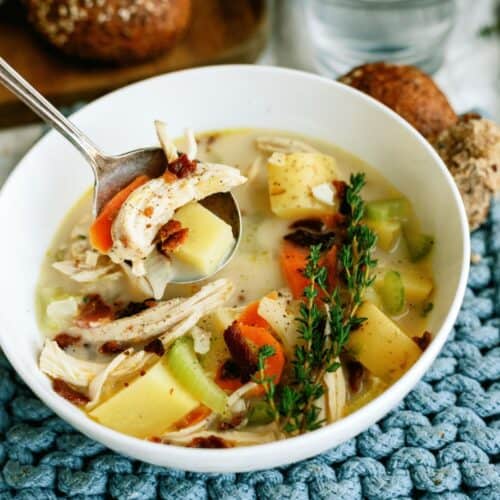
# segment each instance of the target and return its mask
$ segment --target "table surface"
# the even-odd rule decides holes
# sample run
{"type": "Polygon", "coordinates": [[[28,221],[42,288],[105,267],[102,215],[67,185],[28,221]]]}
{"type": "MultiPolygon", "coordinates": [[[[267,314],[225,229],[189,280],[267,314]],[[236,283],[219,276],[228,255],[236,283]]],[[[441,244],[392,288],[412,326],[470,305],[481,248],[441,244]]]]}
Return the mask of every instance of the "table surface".
{"type": "MultiPolygon", "coordinates": [[[[495,0],[457,0],[460,9],[456,25],[448,43],[444,64],[434,77],[459,113],[477,108],[487,112],[493,118],[500,121],[500,37],[491,37],[487,38],[479,36],[480,28],[491,23],[495,0]]],[[[257,64],[284,66],[315,72],[315,68],[311,64],[311,45],[308,33],[303,29],[302,0],[274,0],[274,14],[272,24],[272,38],[257,64]]],[[[46,131],[40,123],[26,126],[0,130],[0,186],[28,148],[46,131]]]]}

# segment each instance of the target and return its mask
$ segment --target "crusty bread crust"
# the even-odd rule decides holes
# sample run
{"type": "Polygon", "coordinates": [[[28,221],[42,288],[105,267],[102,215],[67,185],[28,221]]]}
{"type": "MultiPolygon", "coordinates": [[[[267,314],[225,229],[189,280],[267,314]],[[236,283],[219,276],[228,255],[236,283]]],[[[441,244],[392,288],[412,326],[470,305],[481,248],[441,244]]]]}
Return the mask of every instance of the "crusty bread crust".
{"type": "Polygon", "coordinates": [[[377,62],[359,66],[340,78],[339,81],[355,88],[371,96],[388,106],[404,118],[411,124],[425,137],[430,140],[437,136],[441,131],[457,122],[457,116],[445,96],[431,78],[416,67],[377,62]]]}
{"type": "Polygon", "coordinates": [[[25,0],[29,20],[41,35],[54,45],[69,55],[77,56],[86,59],[126,63],[142,60],[158,55],[172,46],[185,30],[189,21],[191,9],[191,0],[25,0]]]}

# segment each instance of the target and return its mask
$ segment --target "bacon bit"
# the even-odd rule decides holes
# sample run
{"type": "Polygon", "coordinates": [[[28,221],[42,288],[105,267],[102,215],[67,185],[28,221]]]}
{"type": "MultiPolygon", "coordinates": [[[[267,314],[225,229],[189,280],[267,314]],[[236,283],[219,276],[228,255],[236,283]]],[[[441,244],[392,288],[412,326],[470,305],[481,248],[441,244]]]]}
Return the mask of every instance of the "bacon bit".
{"type": "Polygon", "coordinates": [[[154,443],[162,443],[162,442],[161,438],[156,436],[153,436],[148,439],[148,440],[154,443]]]}
{"type": "Polygon", "coordinates": [[[146,217],[150,218],[153,214],[154,210],[153,207],[149,206],[147,206],[144,210],[143,212],[146,217]]]}
{"type": "Polygon", "coordinates": [[[78,406],[82,406],[89,402],[89,398],[83,394],[77,391],[71,387],[64,381],[60,379],[53,379],[53,388],[55,392],[72,403],[78,406]]]}
{"type": "Polygon", "coordinates": [[[105,354],[117,354],[123,352],[129,347],[125,344],[113,340],[111,341],[106,342],[100,346],[99,351],[100,353],[105,354]]]}
{"type": "Polygon", "coordinates": [[[244,419],[244,415],[242,414],[238,414],[233,417],[230,421],[224,421],[220,422],[218,426],[219,430],[224,431],[230,430],[235,428],[239,426],[243,421],[244,419]]]}
{"type": "Polygon", "coordinates": [[[54,340],[58,345],[61,349],[65,349],[70,346],[77,344],[81,339],[81,337],[79,336],[73,336],[69,334],[62,332],[64,333],[59,333],[54,339],[54,340]]]}
{"type": "Polygon", "coordinates": [[[432,336],[431,332],[427,331],[425,331],[421,337],[412,337],[412,340],[419,346],[422,351],[425,351],[430,344],[432,340],[432,336]]]}
{"type": "Polygon", "coordinates": [[[336,193],[336,197],[338,201],[339,212],[344,215],[349,215],[349,210],[350,210],[349,206],[346,202],[346,197],[347,185],[344,181],[334,180],[332,183],[336,193]]]}
{"type": "Polygon", "coordinates": [[[323,220],[318,218],[310,218],[298,220],[289,225],[289,229],[305,229],[316,232],[322,232],[325,228],[325,224],[323,220]]]}
{"type": "Polygon", "coordinates": [[[145,370],[141,370],[140,372],[140,376],[145,376],[146,372],[145,370]]]}
{"type": "Polygon", "coordinates": [[[190,175],[196,170],[196,166],[197,162],[189,159],[185,153],[181,153],[179,157],[175,160],[168,164],[167,170],[173,174],[178,178],[184,178],[190,175]]]}
{"type": "Polygon", "coordinates": [[[178,430],[191,426],[203,420],[211,414],[211,410],[204,405],[200,405],[175,423],[174,426],[175,429],[178,430]]]}
{"type": "Polygon", "coordinates": [[[156,354],[160,357],[164,355],[165,351],[163,344],[159,338],[157,338],[148,343],[144,348],[144,351],[156,354]]]}
{"type": "Polygon", "coordinates": [[[76,325],[80,327],[89,327],[93,323],[101,323],[110,321],[115,318],[112,308],[104,302],[98,294],[91,294],[84,297],[84,302],[80,309],[78,318],[75,321],[76,325]]]}
{"type": "Polygon", "coordinates": [[[143,302],[132,302],[128,303],[125,307],[119,310],[115,314],[115,319],[120,319],[120,318],[132,316],[139,313],[148,308],[151,307],[148,303],[148,300],[143,302]]]}
{"type": "Polygon", "coordinates": [[[182,227],[180,222],[172,219],[163,226],[160,229],[158,233],[158,250],[165,255],[174,250],[185,242],[188,236],[189,228],[182,228],[182,227]]]}
{"type": "Polygon", "coordinates": [[[257,360],[255,354],[246,340],[244,339],[237,321],[234,321],[224,332],[224,339],[234,361],[239,366],[241,381],[244,383],[248,382],[257,369],[257,360]]]}
{"type": "Polygon", "coordinates": [[[193,448],[205,448],[209,449],[214,448],[228,448],[232,446],[221,438],[217,436],[212,435],[207,437],[198,437],[193,439],[187,446],[193,448]]]}
{"type": "Polygon", "coordinates": [[[349,387],[353,393],[357,393],[360,391],[365,374],[365,371],[363,365],[356,361],[347,361],[346,365],[348,376],[349,387]]]}

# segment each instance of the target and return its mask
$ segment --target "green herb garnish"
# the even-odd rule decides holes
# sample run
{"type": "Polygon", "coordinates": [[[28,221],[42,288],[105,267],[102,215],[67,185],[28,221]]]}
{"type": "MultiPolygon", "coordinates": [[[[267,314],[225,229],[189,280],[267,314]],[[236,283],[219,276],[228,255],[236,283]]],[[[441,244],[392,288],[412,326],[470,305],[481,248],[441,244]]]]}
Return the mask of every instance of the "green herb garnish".
{"type": "Polygon", "coordinates": [[[365,291],[373,282],[372,271],[376,264],[371,255],[376,243],[376,236],[362,221],[364,214],[364,203],[359,193],[365,184],[364,174],[351,175],[350,183],[346,190],[347,226],[345,239],[340,249],[339,257],[343,286],[337,286],[332,290],[328,289],[328,269],[321,264],[323,249],[321,245],[310,246],[310,253],[304,275],[310,282],[304,290],[304,299],[297,319],[299,339],[291,362],[292,370],[288,383],[276,389],[273,382],[267,379],[264,374],[263,365],[267,351],[260,350],[258,375],[254,380],[263,385],[266,392],[266,398],[283,432],[292,435],[317,429],[324,423],[316,402],[324,393],[323,379],[326,373],[336,371],[340,366],[339,357],[349,337],[350,332],[360,326],[365,319],[356,316],[365,291]]]}

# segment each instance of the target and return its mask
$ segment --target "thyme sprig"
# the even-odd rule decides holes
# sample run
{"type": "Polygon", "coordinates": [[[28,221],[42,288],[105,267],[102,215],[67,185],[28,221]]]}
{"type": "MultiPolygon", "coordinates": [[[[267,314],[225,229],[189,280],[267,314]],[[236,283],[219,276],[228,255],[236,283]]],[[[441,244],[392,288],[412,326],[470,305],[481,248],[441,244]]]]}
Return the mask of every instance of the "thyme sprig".
{"type": "MultiPolygon", "coordinates": [[[[296,346],[291,364],[291,375],[288,383],[277,389],[272,381],[265,378],[262,362],[258,377],[265,390],[267,401],[272,409],[275,419],[286,434],[296,434],[317,429],[324,423],[317,401],[324,393],[324,377],[327,372],[334,372],[340,367],[339,356],[343,350],[351,332],[362,324],[364,319],[355,315],[362,302],[365,290],[372,284],[374,279],[372,271],[376,264],[371,254],[377,241],[374,233],[362,223],[364,212],[364,202],[359,194],[365,183],[364,173],[352,174],[346,190],[345,202],[347,221],[346,235],[339,253],[340,271],[343,282],[330,290],[328,286],[328,270],[322,263],[323,249],[321,245],[311,246],[308,260],[304,273],[309,282],[304,291],[304,300],[301,304],[297,320],[299,341],[296,346]]],[[[259,363],[263,351],[259,351],[259,363]]]]}

